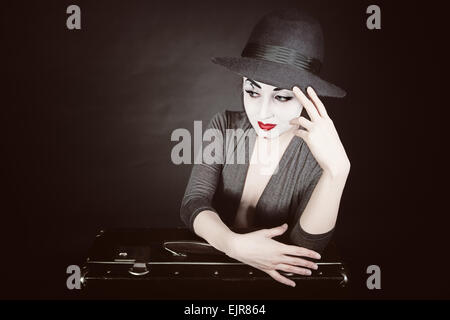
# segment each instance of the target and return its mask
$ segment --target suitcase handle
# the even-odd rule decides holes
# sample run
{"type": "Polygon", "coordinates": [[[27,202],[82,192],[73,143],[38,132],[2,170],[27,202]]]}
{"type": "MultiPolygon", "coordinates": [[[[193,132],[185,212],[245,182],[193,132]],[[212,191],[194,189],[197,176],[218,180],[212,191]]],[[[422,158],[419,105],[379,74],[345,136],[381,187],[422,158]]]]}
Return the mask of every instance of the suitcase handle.
{"type": "Polygon", "coordinates": [[[191,254],[213,255],[217,256],[218,255],[224,256],[225,254],[219,250],[218,250],[208,243],[207,242],[191,240],[179,240],[177,241],[165,241],[163,244],[164,249],[170,252],[174,255],[179,256],[187,256],[191,254]]]}

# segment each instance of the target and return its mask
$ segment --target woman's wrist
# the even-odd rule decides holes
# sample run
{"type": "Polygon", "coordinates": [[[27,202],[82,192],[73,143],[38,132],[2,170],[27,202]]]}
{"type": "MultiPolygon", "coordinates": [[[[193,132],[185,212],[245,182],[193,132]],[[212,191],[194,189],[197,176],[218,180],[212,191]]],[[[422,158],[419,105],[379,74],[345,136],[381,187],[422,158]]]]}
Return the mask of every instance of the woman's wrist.
{"type": "Polygon", "coordinates": [[[233,257],[235,256],[237,239],[239,236],[239,234],[229,230],[226,234],[224,238],[224,248],[223,252],[228,256],[233,257]]]}
{"type": "Polygon", "coordinates": [[[221,219],[217,213],[213,211],[208,210],[204,210],[198,214],[194,221],[193,225],[194,231],[198,236],[204,239],[211,245],[216,249],[223,252],[228,255],[233,254],[235,247],[235,239],[238,234],[229,229],[221,219]]]}

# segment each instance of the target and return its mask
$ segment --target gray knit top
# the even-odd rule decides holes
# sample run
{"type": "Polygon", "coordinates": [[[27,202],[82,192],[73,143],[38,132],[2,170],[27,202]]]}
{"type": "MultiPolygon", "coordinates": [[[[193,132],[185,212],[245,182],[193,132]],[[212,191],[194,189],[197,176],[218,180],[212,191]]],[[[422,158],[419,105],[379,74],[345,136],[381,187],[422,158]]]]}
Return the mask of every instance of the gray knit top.
{"type": "MultiPolygon", "coordinates": [[[[215,129],[216,135],[209,141],[203,141],[203,150],[214,141],[220,141],[219,147],[211,153],[214,157],[214,161],[197,158],[193,166],[184,196],[181,203],[180,214],[182,220],[189,229],[194,232],[193,221],[201,211],[208,210],[215,211],[232,231],[232,225],[238,209],[243,191],[252,152],[257,135],[255,130],[251,125],[245,112],[225,110],[214,115],[205,129],[215,129]],[[227,135],[227,129],[240,129],[243,134],[227,135]],[[215,140],[218,134],[222,134],[222,139],[215,140]]],[[[334,232],[334,228],[327,233],[319,234],[312,234],[308,233],[300,227],[299,220],[323,171],[313,156],[305,142],[299,136],[294,136],[290,142],[280,160],[277,171],[273,174],[258,201],[253,216],[253,228],[258,229],[275,227],[288,222],[288,229],[285,233],[285,239],[290,243],[322,253],[334,232]]],[[[202,154],[196,151],[198,156],[202,154]]]]}

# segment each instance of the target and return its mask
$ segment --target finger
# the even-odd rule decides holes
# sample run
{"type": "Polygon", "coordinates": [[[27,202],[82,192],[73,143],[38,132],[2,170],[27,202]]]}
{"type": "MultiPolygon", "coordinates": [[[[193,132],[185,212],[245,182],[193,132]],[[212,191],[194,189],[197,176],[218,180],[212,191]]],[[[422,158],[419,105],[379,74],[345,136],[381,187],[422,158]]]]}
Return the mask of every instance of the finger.
{"type": "Polygon", "coordinates": [[[319,114],[323,117],[328,117],[328,115],[326,109],[324,105],[317,95],[315,91],[312,87],[308,87],[307,90],[307,92],[311,99],[314,103],[319,112],[319,114]]]}
{"type": "Polygon", "coordinates": [[[281,259],[281,263],[282,263],[295,266],[300,266],[316,270],[318,269],[318,265],[315,263],[311,261],[308,261],[308,260],[295,257],[286,255],[283,255],[281,259]]]}
{"type": "Polygon", "coordinates": [[[321,258],[320,254],[312,250],[302,247],[294,245],[284,245],[284,254],[287,254],[295,256],[299,256],[308,257],[316,259],[320,259],[321,258]]]}
{"type": "Polygon", "coordinates": [[[300,125],[306,129],[309,130],[312,128],[313,124],[314,123],[304,117],[297,117],[299,118],[295,118],[290,121],[290,124],[295,125],[300,125]]]}
{"type": "Polygon", "coordinates": [[[314,121],[320,117],[320,115],[316,107],[313,103],[301,90],[301,89],[294,85],[293,90],[293,91],[296,96],[300,102],[305,108],[308,114],[312,121],[314,121]]]}
{"type": "Polygon", "coordinates": [[[296,283],[293,281],[281,275],[275,270],[270,270],[265,272],[270,275],[273,279],[279,282],[290,286],[295,287],[296,283]]]}
{"type": "Polygon", "coordinates": [[[282,234],[286,231],[288,226],[287,223],[284,223],[283,225],[273,228],[269,229],[265,229],[265,235],[270,238],[281,235],[282,234]]]}
{"type": "Polygon", "coordinates": [[[307,269],[290,265],[286,264],[280,264],[275,267],[278,271],[279,270],[287,272],[294,273],[307,276],[311,275],[311,271],[307,269]]]}

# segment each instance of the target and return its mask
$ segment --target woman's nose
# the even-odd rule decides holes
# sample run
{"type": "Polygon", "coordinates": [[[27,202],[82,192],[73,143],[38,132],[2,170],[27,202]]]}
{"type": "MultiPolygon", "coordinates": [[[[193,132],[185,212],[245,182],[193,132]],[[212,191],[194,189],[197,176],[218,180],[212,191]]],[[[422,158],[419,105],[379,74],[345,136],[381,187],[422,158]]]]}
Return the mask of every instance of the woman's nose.
{"type": "Polygon", "coordinates": [[[271,104],[270,99],[267,99],[267,98],[263,100],[262,105],[260,111],[260,118],[263,119],[269,118],[273,116],[271,109],[271,104]]]}

